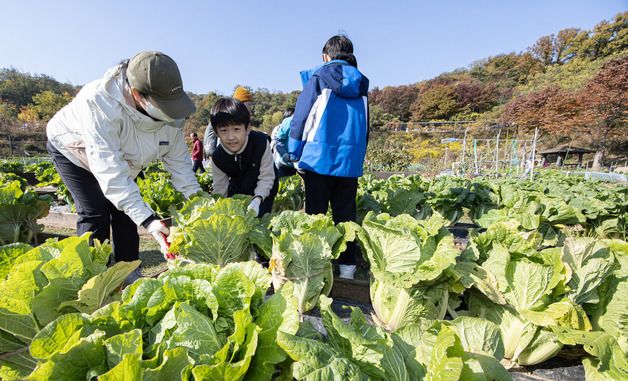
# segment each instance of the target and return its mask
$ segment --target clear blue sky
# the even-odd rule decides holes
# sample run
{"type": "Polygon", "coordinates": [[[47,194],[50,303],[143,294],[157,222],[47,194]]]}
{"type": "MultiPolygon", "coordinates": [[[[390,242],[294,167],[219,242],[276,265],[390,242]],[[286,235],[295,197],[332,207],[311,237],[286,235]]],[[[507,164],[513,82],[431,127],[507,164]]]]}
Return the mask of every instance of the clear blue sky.
{"type": "Polygon", "coordinates": [[[329,37],[340,32],[347,34],[353,41],[360,68],[371,80],[371,87],[414,83],[460,67],[466,67],[478,59],[502,53],[523,51],[540,37],[568,27],[590,29],[600,21],[628,9],[628,0],[583,1],[579,0],[481,1],[404,1],[382,0],[344,1],[340,0],[292,1],[229,1],[153,0],[65,1],[2,0],[0,4],[3,16],[0,43],[0,67],[14,67],[22,71],[48,74],[61,81],[82,84],[99,77],[109,67],[141,50],[160,50],[172,56],[179,65],[186,90],[201,94],[213,90],[228,95],[236,84],[281,91],[300,89],[298,71],[320,64],[322,46],[329,37]]]}

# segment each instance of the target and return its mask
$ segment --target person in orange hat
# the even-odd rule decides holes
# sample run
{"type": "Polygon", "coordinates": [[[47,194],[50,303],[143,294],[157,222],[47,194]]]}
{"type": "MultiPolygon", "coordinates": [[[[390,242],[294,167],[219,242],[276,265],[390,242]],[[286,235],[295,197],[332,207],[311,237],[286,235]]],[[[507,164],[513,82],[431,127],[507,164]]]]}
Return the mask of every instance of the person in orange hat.
{"type": "MultiPolygon", "coordinates": [[[[218,139],[215,133],[210,120],[207,126],[204,134],[203,145],[205,156],[207,158],[211,158],[218,145],[218,139]]],[[[254,104],[253,99],[253,95],[246,87],[238,86],[234,91],[232,98],[244,103],[250,114],[252,114],[254,104]]]]}
{"type": "Polygon", "coordinates": [[[250,113],[250,105],[246,104],[249,103],[253,101],[253,96],[251,92],[247,89],[245,87],[239,86],[234,90],[233,97],[234,98],[240,101],[245,104],[249,110],[250,113]]]}

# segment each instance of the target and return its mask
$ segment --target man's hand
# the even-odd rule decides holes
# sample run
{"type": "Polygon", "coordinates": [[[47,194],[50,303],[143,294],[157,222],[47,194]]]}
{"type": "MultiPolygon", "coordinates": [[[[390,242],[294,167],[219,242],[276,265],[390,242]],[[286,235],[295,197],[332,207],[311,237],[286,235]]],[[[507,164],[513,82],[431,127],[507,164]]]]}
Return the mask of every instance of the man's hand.
{"type": "Polygon", "coordinates": [[[148,232],[153,236],[155,240],[159,243],[161,252],[165,255],[169,253],[169,243],[167,242],[167,238],[169,234],[169,230],[166,226],[162,221],[156,219],[151,222],[147,227],[148,232]]]}

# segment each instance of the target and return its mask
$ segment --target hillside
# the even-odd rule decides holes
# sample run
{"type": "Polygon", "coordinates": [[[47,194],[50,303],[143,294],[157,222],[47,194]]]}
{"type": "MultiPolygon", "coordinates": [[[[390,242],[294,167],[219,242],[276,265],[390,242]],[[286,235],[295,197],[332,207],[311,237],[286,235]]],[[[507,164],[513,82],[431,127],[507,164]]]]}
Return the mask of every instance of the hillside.
{"type": "MultiPolygon", "coordinates": [[[[460,139],[466,131],[476,139],[494,135],[494,127],[508,128],[517,139],[528,139],[538,127],[541,147],[549,147],[562,144],[588,147],[595,150],[598,165],[605,157],[622,158],[628,151],[627,131],[628,77],[628,11],[610,20],[603,20],[591,30],[565,29],[551,35],[541,37],[525,51],[500,54],[473,63],[468,67],[445,73],[431,79],[412,84],[372,89],[370,93],[370,115],[372,131],[369,157],[371,162],[389,162],[381,168],[403,169],[424,159],[439,160],[449,152],[459,150],[455,145],[442,145],[441,139],[460,139]],[[400,129],[423,133],[390,137],[390,131],[400,129]],[[457,122],[442,126],[434,133],[434,122],[457,122]]],[[[77,87],[61,83],[46,75],[22,73],[14,69],[0,69],[0,132],[0,155],[32,153],[43,150],[45,122],[78,91],[77,87]],[[14,147],[8,150],[9,136],[14,147]]],[[[254,125],[266,132],[281,121],[283,110],[295,103],[299,91],[287,93],[271,92],[265,89],[252,89],[256,102],[254,108],[254,125]]],[[[222,94],[211,93],[202,95],[190,94],[197,105],[197,112],[191,116],[185,128],[202,134],[207,123],[211,104],[222,94]]]]}

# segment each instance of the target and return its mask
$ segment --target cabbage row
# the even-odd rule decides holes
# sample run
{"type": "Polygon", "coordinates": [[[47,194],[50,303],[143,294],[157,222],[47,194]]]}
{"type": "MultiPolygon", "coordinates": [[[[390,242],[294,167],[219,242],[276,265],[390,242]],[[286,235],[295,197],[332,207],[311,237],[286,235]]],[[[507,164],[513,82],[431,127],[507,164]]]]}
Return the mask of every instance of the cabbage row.
{"type": "Polygon", "coordinates": [[[14,178],[4,175],[6,181],[0,182],[0,244],[5,244],[17,242],[33,242],[37,240],[37,236],[42,230],[42,226],[37,224],[37,220],[47,215],[49,210],[51,199],[47,196],[40,196],[32,190],[27,190],[24,182],[14,178]]]}
{"type": "MultiPolygon", "coordinates": [[[[289,211],[276,217],[276,231],[270,233],[279,249],[287,239],[291,248],[306,247],[312,239],[318,243],[307,250],[293,253],[303,258],[271,257],[275,261],[298,261],[294,271],[300,270],[315,246],[332,247],[357,238],[372,266],[371,296],[374,313],[371,317],[352,307],[349,319],[339,319],[316,276],[300,278],[289,271],[292,262],[266,269],[252,260],[218,265],[179,260],[157,279],[142,278],[120,292],[118,287],[138,263],[119,263],[107,270],[108,245],[87,246],[87,237],[74,237],[33,248],[19,243],[2,247],[4,282],[0,283],[0,376],[4,379],[75,379],[124,380],[157,379],[210,380],[341,380],[418,380],[422,379],[505,380],[512,378],[502,364],[535,365],[557,354],[564,345],[581,345],[587,354],[583,361],[589,379],[625,379],[626,373],[627,272],[628,243],[620,240],[566,239],[562,247],[542,247],[542,237],[522,230],[516,221],[496,224],[485,232],[473,236],[466,251],[456,250],[445,219],[438,215],[419,221],[407,215],[368,214],[362,225],[348,224],[336,229],[323,216],[315,217],[289,211]],[[303,305],[318,305],[324,330],[315,330],[304,318],[303,305]],[[273,296],[267,297],[270,286],[278,280],[273,296]],[[286,272],[277,279],[277,267],[284,267],[286,272]]],[[[325,259],[315,255],[321,263],[331,264],[332,255],[325,259]]]]}
{"type": "Polygon", "coordinates": [[[295,285],[289,279],[271,297],[265,297],[272,282],[269,271],[253,261],[231,263],[222,267],[216,265],[180,263],[157,278],[141,278],[120,293],[118,288],[124,277],[138,265],[119,263],[107,270],[104,264],[111,249],[107,246],[87,247],[87,237],[77,237],[58,242],[52,241],[33,249],[21,244],[3,248],[2,255],[15,261],[2,285],[0,337],[0,376],[4,380],[72,380],[87,379],[110,380],[302,380],[389,380],[510,378],[498,361],[504,349],[495,324],[475,318],[462,317],[450,322],[434,322],[419,336],[409,331],[397,334],[369,323],[361,311],[353,308],[350,321],[342,320],[332,311],[330,299],[320,295],[320,308],[325,335],[300,320],[298,301],[292,289],[295,285]],[[478,322],[482,324],[472,335],[467,329],[478,322]]]}
{"type": "Polygon", "coordinates": [[[89,249],[86,236],[48,243],[33,249],[20,243],[0,248],[3,281],[0,285],[0,378],[5,379],[42,379],[327,380],[420,380],[424,379],[507,380],[511,377],[503,365],[537,365],[557,355],[565,346],[581,348],[587,379],[628,380],[628,244],[625,240],[626,188],[578,182],[568,177],[534,182],[503,180],[486,181],[445,178],[427,182],[417,177],[393,177],[387,180],[364,179],[357,199],[363,213],[360,222],[334,225],[330,217],[288,210],[259,220],[247,208],[250,197],[223,199],[197,197],[170,211],[173,217],[170,270],[153,279],[142,278],[120,292],[120,285],[137,264],[119,264],[107,269],[110,247],[101,244],[89,249]],[[350,319],[340,319],[331,308],[332,263],[351,240],[358,243],[370,268],[370,291],[373,314],[369,317],[353,307],[350,319]],[[485,229],[472,231],[467,248],[460,250],[447,228],[465,214],[485,229]],[[321,315],[323,327],[312,328],[305,315],[313,310],[321,315]],[[268,263],[268,270],[251,259],[268,263]]]}
{"type": "Polygon", "coordinates": [[[537,230],[543,233],[550,244],[555,245],[565,232],[604,238],[617,238],[626,239],[628,232],[626,216],[628,212],[628,188],[624,185],[611,185],[578,177],[542,172],[532,181],[508,178],[500,179],[467,179],[455,177],[441,177],[428,181],[416,176],[404,176],[396,175],[384,180],[367,176],[361,177],[357,199],[359,223],[369,211],[393,215],[408,214],[418,219],[424,219],[437,212],[447,219],[451,226],[463,217],[486,229],[495,222],[517,219],[525,229],[532,231],[537,230]]]}

